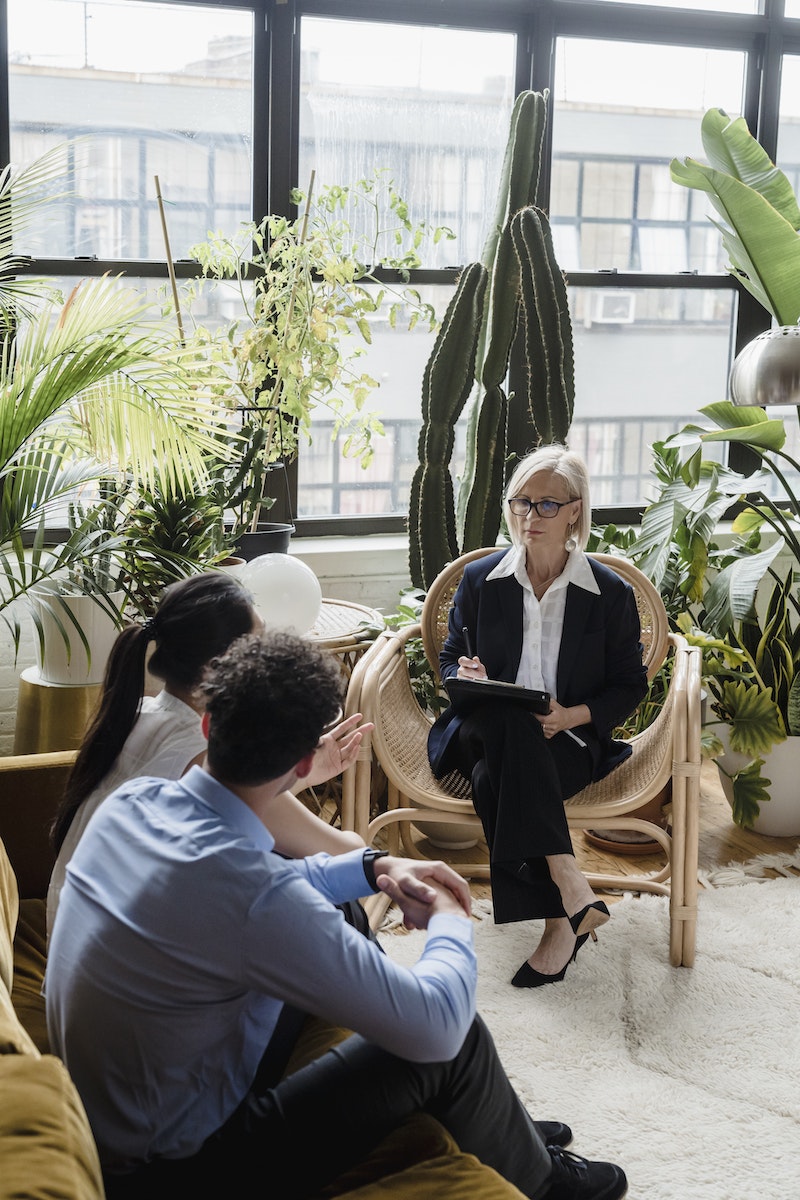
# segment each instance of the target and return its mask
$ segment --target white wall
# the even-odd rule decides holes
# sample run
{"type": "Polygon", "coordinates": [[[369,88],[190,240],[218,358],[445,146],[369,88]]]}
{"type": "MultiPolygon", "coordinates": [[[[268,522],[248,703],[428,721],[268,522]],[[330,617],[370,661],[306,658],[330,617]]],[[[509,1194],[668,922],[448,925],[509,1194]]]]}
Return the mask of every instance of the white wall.
{"type": "MultiPolygon", "coordinates": [[[[333,538],[299,539],[292,545],[291,551],[314,571],[320,581],[324,596],[358,603],[385,613],[395,611],[401,591],[409,587],[407,539],[399,535],[373,535],[366,538],[333,538]]],[[[0,755],[12,755],[16,714],[19,675],[23,669],[36,663],[31,620],[22,618],[23,636],[16,662],[12,639],[5,627],[0,627],[0,755]]]]}

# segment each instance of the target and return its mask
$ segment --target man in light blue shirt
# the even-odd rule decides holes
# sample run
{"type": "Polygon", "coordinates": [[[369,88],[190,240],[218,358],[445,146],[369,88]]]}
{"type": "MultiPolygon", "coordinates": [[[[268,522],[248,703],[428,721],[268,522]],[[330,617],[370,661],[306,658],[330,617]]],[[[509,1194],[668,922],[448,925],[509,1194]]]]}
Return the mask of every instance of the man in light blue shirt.
{"type": "Polygon", "coordinates": [[[48,1027],[53,1048],[64,1060],[82,1096],[99,1147],[109,1198],[167,1194],[186,1186],[195,1197],[256,1194],[276,1200],[307,1196],[362,1157],[408,1114],[423,1109],[441,1120],[458,1142],[534,1198],[615,1200],[624,1193],[624,1174],[611,1164],[589,1164],[546,1142],[512,1090],[474,1005],[476,974],[467,885],[444,864],[408,861],[361,850],[294,861],[275,855],[268,824],[282,791],[307,774],[320,735],[339,713],[342,683],[336,661],[290,634],[243,638],[214,664],[205,685],[208,759],[177,782],[142,778],[118,789],[97,809],[71,861],[49,949],[46,988],[48,1027]],[[346,922],[335,904],[358,898],[378,886],[400,905],[409,926],[428,929],[427,945],[414,969],[400,967],[346,922]],[[345,1043],[279,1083],[265,1068],[281,1014],[292,1007],[356,1031],[345,1043]]]}

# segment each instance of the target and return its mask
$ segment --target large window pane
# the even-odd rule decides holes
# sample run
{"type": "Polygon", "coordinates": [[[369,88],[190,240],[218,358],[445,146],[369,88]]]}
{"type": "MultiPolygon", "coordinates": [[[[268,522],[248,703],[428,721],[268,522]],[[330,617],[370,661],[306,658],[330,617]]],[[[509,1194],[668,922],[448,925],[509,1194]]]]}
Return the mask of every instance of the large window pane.
{"type": "Polygon", "coordinates": [[[561,39],[557,45],[551,212],[560,265],[567,270],[613,269],[658,272],[722,270],[724,263],[716,234],[709,243],[708,205],[693,203],[692,193],[671,183],[668,164],[673,157],[702,156],[700,122],[707,107],[723,107],[734,116],[739,114],[743,90],[744,54],[684,47],[643,45],[583,39],[561,39]]]}
{"type": "Polygon", "coordinates": [[[487,229],[487,217],[494,209],[513,96],[515,38],[509,34],[305,17],[301,26],[300,187],[304,187],[314,168],[318,185],[347,185],[371,176],[376,168],[386,168],[417,219],[451,227],[458,234],[455,242],[442,241],[426,258],[425,266],[455,265],[478,259],[487,229]]]}
{"type": "Polygon", "coordinates": [[[634,289],[629,291],[577,289],[571,296],[574,330],[576,373],[576,403],[569,445],[584,455],[591,471],[593,505],[639,504],[648,494],[653,442],[664,438],[697,416],[699,407],[722,399],[729,368],[734,303],[732,290],[634,289]]]}
{"type": "Polygon", "coordinates": [[[786,55],[783,60],[781,78],[780,115],[777,161],[780,167],[790,179],[796,191],[800,185],[800,57],[793,55],[786,55]]]}
{"type": "Polygon", "coordinates": [[[28,161],[55,145],[78,139],[72,148],[71,185],[76,195],[52,206],[43,239],[48,255],[111,258],[166,258],[154,179],[157,175],[168,211],[168,230],[173,257],[181,257],[212,228],[230,228],[250,215],[252,116],[252,15],[224,8],[108,0],[9,0],[11,152],[15,162],[28,161]]]}
{"type": "MultiPolygon", "coordinates": [[[[331,440],[332,421],[323,404],[314,411],[312,447],[304,447],[299,459],[298,516],[407,514],[411,479],[418,460],[418,441],[421,418],[421,389],[424,370],[436,336],[418,323],[413,331],[389,325],[388,310],[377,313],[371,323],[372,342],[358,366],[381,384],[368,402],[385,428],[385,437],[374,440],[374,461],[365,471],[357,461],[343,457],[344,434],[335,442],[331,440]]],[[[432,304],[441,318],[452,294],[452,285],[430,285],[419,289],[425,301],[432,304]]],[[[459,428],[452,470],[459,471],[463,463],[463,431],[459,428]]]]}
{"type": "MultiPolygon", "coordinates": [[[[747,14],[757,13],[759,9],[759,0],[694,0],[690,2],[686,0],[681,5],[680,0],[610,0],[610,2],[626,4],[646,4],[651,7],[682,7],[692,10],[702,9],[708,11],[747,14]]],[[[800,0],[787,0],[787,13],[793,3],[800,3],[800,0]]]]}

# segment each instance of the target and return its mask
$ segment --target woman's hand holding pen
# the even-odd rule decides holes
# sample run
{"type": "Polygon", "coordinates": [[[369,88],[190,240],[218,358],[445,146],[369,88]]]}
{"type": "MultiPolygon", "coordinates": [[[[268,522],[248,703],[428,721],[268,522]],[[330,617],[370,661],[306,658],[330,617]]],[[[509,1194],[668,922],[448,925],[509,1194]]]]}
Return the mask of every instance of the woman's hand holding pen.
{"type": "Polygon", "coordinates": [[[535,714],[536,718],[542,726],[545,738],[549,740],[560,732],[564,731],[582,746],[584,742],[571,732],[574,726],[588,724],[591,720],[591,713],[586,705],[582,705],[566,708],[553,699],[551,699],[549,712],[545,715],[535,714]]]}
{"type": "Polygon", "coordinates": [[[568,728],[567,719],[567,710],[556,701],[551,699],[550,706],[550,711],[545,715],[535,714],[536,718],[542,726],[544,735],[547,740],[553,737],[558,733],[568,728]]]}
{"type": "Polygon", "coordinates": [[[458,659],[458,669],[456,677],[461,679],[484,680],[488,678],[485,667],[477,656],[470,658],[463,656],[458,659]]]}
{"type": "Polygon", "coordinates": [[[469,629],[464,625],[462,632],[464,639],[466,654],[458,658],[458,665],[457,678],[479,680],[488,678],[487,671],[478,656],[474,654],[469,629]]]}

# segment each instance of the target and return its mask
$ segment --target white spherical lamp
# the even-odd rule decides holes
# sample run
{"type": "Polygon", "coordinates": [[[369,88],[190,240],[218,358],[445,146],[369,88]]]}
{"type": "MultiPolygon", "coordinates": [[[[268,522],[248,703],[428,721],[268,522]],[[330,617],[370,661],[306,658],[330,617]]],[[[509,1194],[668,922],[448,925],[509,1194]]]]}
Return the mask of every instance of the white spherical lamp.
{"type": "Polygon", "coordinates": [[[238,576],[241,583],[252,594],[255,605],[269,629],[281,629],[301,635],[309,631],[319,616],[322,600],[321,586],[313,571],[299,559],[285,553],[275,553],[260,556],[249,561],[238,576]]]}

